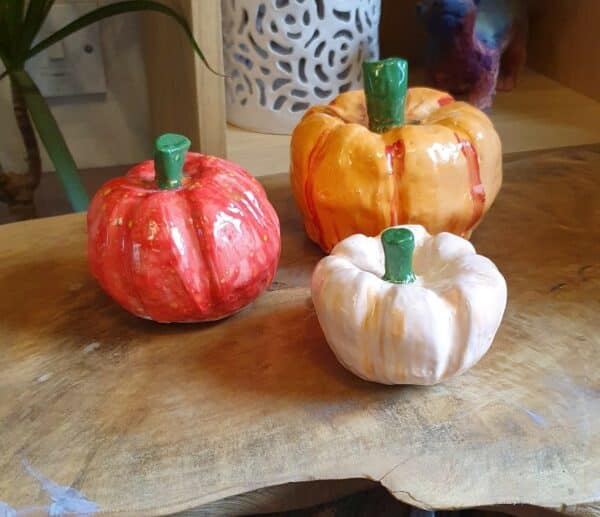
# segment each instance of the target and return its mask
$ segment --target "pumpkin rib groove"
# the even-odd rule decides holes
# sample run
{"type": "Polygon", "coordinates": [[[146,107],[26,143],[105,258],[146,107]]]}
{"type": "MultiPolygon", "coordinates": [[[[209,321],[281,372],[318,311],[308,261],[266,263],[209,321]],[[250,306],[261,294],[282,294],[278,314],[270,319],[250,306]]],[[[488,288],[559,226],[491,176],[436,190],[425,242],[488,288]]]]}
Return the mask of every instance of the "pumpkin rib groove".
{"type": "MultiPolygon", "coordinates": [[[[206,276],[208,281],[210,297],[211,301],[208,305],[212,306],[212,302],[218,294],[216,289],[213,268],[208,266],[210,262],[205,244],[206,240],[202,226],[202,221],[198,219],[197,212],[190,198],[194,193],[196,189],[189,189],[185,191],[184,198],[188,207],[188,212],[191,218],[194,231],[194,238],[198,245],[198,250],[206,272],[207,272],[206,276]],[[198,235],[199,230],[203,235],[198,235]]],[[[196,304],[200,310],[202,309],[198,305],[197,301],[195,301],[196,304]]],[[[201,203],[199,200],[199,204],[201,207],[201,203]]]]}
{"type": "MultiPolygon", "coordinates": [[[[311,216],[311,218],[318,235],[318,242],[323,246],[323,231],[319,217],[315,207],[313,198],[314,190],[314,175],[308,174],[306,180],[304,187],[304,195],[307,207],[311,216]]],[[[315,170],[315,162],[317,153],[321,150],[333,129],[329,129],[321,134],[311,150],[307,162],[307,169],[310,171],[315,170]]]]}
{"type": "MultiPolygon", "coordinates": [[[[129,219],[125,218],[119,226],[124,225],[125,230],[120,232],[121,241],[120,245],[124,252],[119,257],[119,264],[114,267],[113,271],[120,271],[119,280],[121,284],[125,283],[125,287],[122,287],[123,291],[129,293],[133,293],[133,297],[136,302],[144,313],[147,314],[147,309],[137,290],[131,265],[131,260],[133,256],[133,246],[131,236],[131,230],[127,227],[129,219]]],[[[118,218],[113,216],[121,206],[121,204],[114,204],[110,213],[107,218],[108,223],[114,226],[118,218]]],[[[128,209],[127,213],[136,211],[139,203],[137,198],[132,197],[128,209]]],[[[123,196],[130,189],[120,186],[110,194],[114,193],[115,197],[123,196]]],[[[104,272],[107,268],[102,268],[104,272]]]]}
{"type": "Polygon", "coordinates": [[[392,197],[390,205],[390,218],[391,226],[399,224],[400,219],[399,212],[402,206],[400,195],[400,188],[398,184],[404,173],[404,160],[406,149],[403,138],[399,138],[389,145],[385,145],[385,151],[392,174],[391,173],[391,178],[393,185],[392,197]]]}
{"type": "Polygon", "coordinates": [[[351,124],[356,122],[340,113],[340,109],[334,106],[328,105],[320,107],[321,109],[315,111],[315,113],[320,113],[324,115],[329,116],[346,124],[351,124]]]}
{"type": "MultiPolygon", "coordinates": [[[[166,227],[169,229],[169,240],[175,245],[169,246],[170,253],[172,260],[173,268],[177,273],[177,277],[184,291],[187,295],[190,303],[194,305],[200,312],[203,308],[198,305],[194,291],[185,280],[185,275],[180,262],[180,257],[176,255],[175,249],[178,247],[174,241],[172,229],[176,228],[179,233],[183,231],[182,225],[171,226],[168,221],[172,219],[169,214],[165,210],[166,205],[161,205],[161,211],[165,220],[166,227]]],[[[189,203],[187,197],[188,189],[180,189],[174,193],[173,199],[183,203],[189,216],[192,220],[192,230],[190,234],[190,228],[186,228],[186,235],[182,235],[180,238],[187,243],[188,248],[191,243],[195,243],[198,256],[204,259],[200,247],[195,231],[193,231],[194,226],[189,203]]],[[[186,248],[185,253],[191,260],[190,250],[186,248]]],[[[178,221],[187,227],[186,220],[178,221]]],[[[200,269],[200,263],[198,263],[195,269],[200,269]]]]}
{"type": "MultiPolygon", "coordinates": [[[[160,316],[162,299],[173,299],[173,289],[168,290],[170,296],[166,296],[164,283],[171,288],[170,282],[158,283],[158,279],[162,279],[171,272],[162,270],[160,275],[154,275],[151,279],[147,272],[146,266],[143,262],[148,259],[152,263],[156,260],[161,266],[164,258],[161,245],[156,243],[165,235],[165,241],[172,244],[172,234],[170,230],[169,218],[164,211],[164,205],[171,201],[166,197],[171,194],[175,197],[175,193],[171,191],[157,191],[152,194],[144,196],[136,211],[141,222],[148,223],[146,228],[140,228],[144,240],[139,243],[142,251],[142,257],[139,264],[140,274],[136,276],[136,282],[137,292],[141,293],[144,289],[148,289],[149,293],[153,295],[144,297],[138,294],[139,298],[144,300],[145,313],[153,320],[161,321],[162,317],[160,316]],[[144,217],[145,212],[150,212],[154,214],[152,220],[144,217]],[[150,210],[158,205],[158,211],[150,210]],[[147,246],[149,240],[152,244],[147,246]],[[160,204],[156,200],[160,198],[160,204]]],[[[171,255],[168,265],[176,274],[170,277],[176,276],[180,284],[179,272],[174,266],[171,255]]]]}
{"type": "MultiPolygon", "coordinates": [[[[211,289],[211,303],[215,300],[219,300],[223,298],[224,294],[220,280],[219,266],[212,257],[217,255],[211,252],[215,250],[214,232],[209,231],[208,225],[212,226],[213,222],[200,211],[202,215],[200,218],[200,227],[203,235],[202,246],[204,255],[206,259],[206,263],[211,289]]],[[[200,187],[205,197],[207,192],[221,196],[221,191],[214,183],[214,178],[205,178],[205,183],[200,187]]],[[[196,197],[200,198],[196,189],[196,197]]]]}
{"type": "Polygon", "coordinates": [[[485,190],[481,180],[479,158],[476,150],[473,144],[468,139],[461,139],[455,131],[456,139],[467,162],[467,168],[470,185],[470,193],[473,205],[473,211],[471,219],[468,223],[462,235],[467,235],[481,218],[483,214],[485,203],[485,190]]]}
{"type": "Polygon", "coordinates": [[[130,218],[128,220],[125,232],[129,241],[129,254],[126,261],[122,260],[121,268],[129,275],[130,288],[145,315],[149,315],[147,307],[145,306],[143,298],[140,294],[135,282],[134,272],[132,267],[134,254],[134,245],[132,237],[132,233],[135,222],[139,220],[138,215],[141,206],[145,200],[145,196],[135,198],[136,203],[132,203],[130,218]],[[129,221],[133,221],[130,229],[129,225],[129,221]]]}

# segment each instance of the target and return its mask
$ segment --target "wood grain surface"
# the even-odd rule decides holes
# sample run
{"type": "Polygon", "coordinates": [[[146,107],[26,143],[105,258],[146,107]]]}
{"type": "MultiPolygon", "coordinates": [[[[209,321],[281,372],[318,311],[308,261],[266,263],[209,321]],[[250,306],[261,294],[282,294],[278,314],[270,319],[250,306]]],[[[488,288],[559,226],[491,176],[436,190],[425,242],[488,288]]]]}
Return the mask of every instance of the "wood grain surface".
{"type": "Polygon", "coordinates": [[[86,271],[84,215],[65,216],[0,226],[0,501],[16,509],[47,505],[57,493],[83,497],[97,506],[99,514],[151,515],[186,510],[233,495],[293,481],[352,478],[376,479],[400,500],[425,508],[453,508],[522,503],[551,507],[599,502],[600,492],[600,145],[514,156],[506,160],[504,189],[472,240],[479,252],[492,258],[507,278],[510,297],[505,319],[490,352],[470,372],[434,388],[380,386],[359,380],[339,366],[326,344],[315,317],[307,287],[312,268],[322,254],[304,236],[285,174],[263,179],[281,218],[283,251],[279,273],[271,289],[246,310],[222,322],[205,325],[161,325],[131,317],[103,294],[86,271]]]}

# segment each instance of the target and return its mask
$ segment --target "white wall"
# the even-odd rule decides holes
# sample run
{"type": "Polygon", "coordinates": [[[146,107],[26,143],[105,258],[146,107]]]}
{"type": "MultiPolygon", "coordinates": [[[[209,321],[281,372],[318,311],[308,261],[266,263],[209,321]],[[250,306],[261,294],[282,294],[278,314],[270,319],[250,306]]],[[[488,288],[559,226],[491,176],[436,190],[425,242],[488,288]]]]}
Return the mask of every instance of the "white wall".
{"type": "MultiPolygon", "coordinates": [[[[107,89],[106,97],[102,99],[68,98],[52,103],[52,110],[79,167],[84,168],[135,163],[151,156],[152,149],[149,108],[146,80],[141,47],[141,23],[137,14],[129,14],[101,21],[101,32],[107,89]]],[[[9,80],[5,79],[0,82],[0,162],[6,170],[23,171],[25,166],[23,146],[15,123],[10,100],[9,80]]],[[[52,164],[43,150],[43,170],[53,170],[52,164]]]]}

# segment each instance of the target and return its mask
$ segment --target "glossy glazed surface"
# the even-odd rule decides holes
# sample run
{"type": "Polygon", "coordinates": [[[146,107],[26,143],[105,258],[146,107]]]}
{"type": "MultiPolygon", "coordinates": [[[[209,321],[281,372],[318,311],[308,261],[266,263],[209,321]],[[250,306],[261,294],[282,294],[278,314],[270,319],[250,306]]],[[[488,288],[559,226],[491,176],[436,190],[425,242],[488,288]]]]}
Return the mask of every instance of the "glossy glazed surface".
{"type": "Polygon", "coordinates": [[[261,185],[239,166],[225,160],[189,152],[184,165],[184,180],[180,188],[159,191],[155,181],[154,162],[148,161],[133,167],[125,176],[108,181],[94,196],[88,214],[88,261],[91,272],[105,290],[123,307],[137,316],[161,322],[188,322],[220,319],[244,307],[269,286],[274,276],[280,255],[280,231],[278,218],[261,185]]]}
{"type": "Polygon", "coordinates": [[[345,367],[363,379],[388,384],[413,384],[432,385],[462,373],[480,360],[489,348],[502,320],[507,300],[507,289],[505,280],[491,260],[476,253],[471,242],[446,232],[431,236],[422,226],[408,225],[402,228],[412,231],[415,247],[412,265],[415,278],[407,283],[395,283],[385,280],[382,235],[371,237],[359,234],[344,239],[315,268],[312,278],[312,297],[316,313],[328,343],[338,359],[345,367]]]}
{"type": "Polygon", "coordinates": [[[483,112],[463,102],[457,102],[446,93],[428,88],[410,88],[406,100],[405,124],[382,133],[369,132],[365,98],[363,90],[342,93],[330,105],[311,107],[294,131],[291,144],[291,180],[295,199],[301,211],[307,235],[326,251],[330,251],[337,242],[355,233],[377,235],[386,227],[401,224],[422,224],[431,234],[446,231],[468,238],[496,197],[502,182],[502,156],[500,140],[490,120],[483,112]]]}

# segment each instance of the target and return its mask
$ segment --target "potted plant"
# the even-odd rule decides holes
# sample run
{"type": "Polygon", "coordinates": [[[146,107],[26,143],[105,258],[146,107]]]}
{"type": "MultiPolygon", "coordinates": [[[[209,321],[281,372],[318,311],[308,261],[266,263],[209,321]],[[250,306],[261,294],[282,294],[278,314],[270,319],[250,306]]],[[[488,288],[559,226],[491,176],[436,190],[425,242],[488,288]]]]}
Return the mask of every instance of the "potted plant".
{"type": "Polygon", "coordinates": [[[74,33],[96,22],[116,15],[138,11],[154,11],[170,17],[184,30],[192,46],[205,65],[209,66],[195,40],[188,24],[182,15],[165,5],[153,0],[129,0],[119,1],[97,8],[78,18],[39,42],[34,41],[56,0],[0,0],[0,59],[5,69],[0,78],[10,81],[13,106],[16,119],[26,151],[27,170],[24,174],[4,170],[0,163],[0,201],[7,203],[12,216],[16,219],[24,219],[36,216],[33,196],[41,177],[41,162],[35,129],[54,166],[73,209],[77,211],[85,211],[88,205],[88,197],[80,180],[75,162],[53,115],[35,83],[23,67],[28,59],[74,33]]]}

